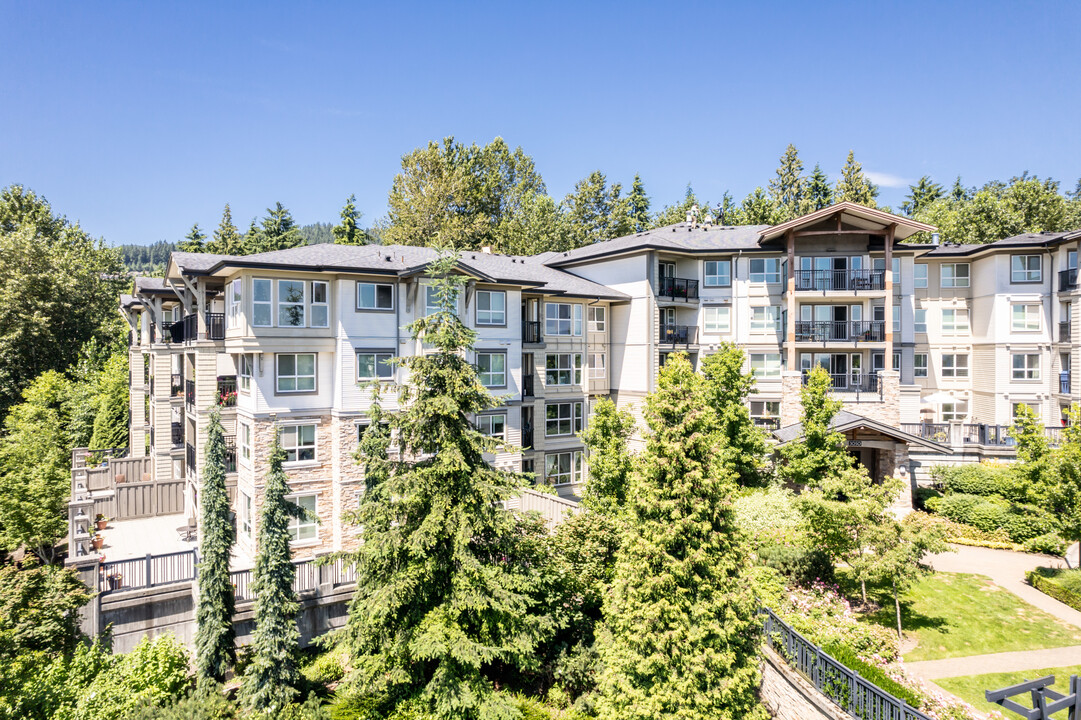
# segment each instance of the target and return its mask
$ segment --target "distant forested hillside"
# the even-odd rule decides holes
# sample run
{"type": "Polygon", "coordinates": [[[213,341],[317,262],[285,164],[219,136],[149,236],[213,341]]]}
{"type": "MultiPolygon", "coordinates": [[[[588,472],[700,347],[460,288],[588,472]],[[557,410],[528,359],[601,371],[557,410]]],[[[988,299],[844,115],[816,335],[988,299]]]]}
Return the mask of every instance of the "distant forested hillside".
{"type": "Polygon", "coordinates": [[[332,231],[333,225],[329,223],[316,223],[308,225],[302,226],[299,229],[300,234],[308,245],[334,243],[335,239],[332,231]]]}

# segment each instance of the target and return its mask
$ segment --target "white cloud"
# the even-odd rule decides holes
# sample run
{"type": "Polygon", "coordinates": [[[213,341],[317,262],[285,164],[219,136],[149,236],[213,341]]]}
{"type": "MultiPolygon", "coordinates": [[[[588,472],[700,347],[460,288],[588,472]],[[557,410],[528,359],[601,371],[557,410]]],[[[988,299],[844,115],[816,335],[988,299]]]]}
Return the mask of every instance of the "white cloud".
{"type": "Polygon", "coordinates": [[[865,171],[865,175],[871,182],[882,187],[891,188],[904,188],[914,183],[913,181],[888,173],[869,171],[865,171]]]}

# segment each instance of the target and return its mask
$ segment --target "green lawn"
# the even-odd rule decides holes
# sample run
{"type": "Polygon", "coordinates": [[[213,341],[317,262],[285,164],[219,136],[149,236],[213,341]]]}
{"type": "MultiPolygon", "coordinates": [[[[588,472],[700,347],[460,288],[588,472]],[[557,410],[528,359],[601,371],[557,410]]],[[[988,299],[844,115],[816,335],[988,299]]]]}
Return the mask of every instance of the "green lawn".
{"type": "MultiPolygon", "coordinates": [[[[998,673],[941,679],[934,681],[939,686],[983,711],[998,710],[1008,717],[1017,717],[1012,713],[1004,711],[1000,706],[984,701],[984,690],[997,689],[1053,674],[1057,680],[1054,689],[1066,694],[1070,674],[1081,674],[1081,665],[1073,666],[1007,673],[998,673]]],[[[1031,705],[1028,693],[1020,697],[1015,696],[1013,700],[1027,707],[1031,705]]],[[[1057,720],[1067,718],[1067,710],[1051,716],[1057,720]]]]}
{"type": "MultiPolygon", "coordinates": [[[[906,661],[918,661],[1001,652],[1081,645],[1081,630],[1068,625],[1023,601],[984,576],[947,573],[936,573],[920,581],[907,595],[902,605],[902,624],[906,634],[917,638],[918,646],[904,655],[906,661]]],[[[895,628],[893,601],[878,597],[883,609],[870,618],[886,627],[895,628]]]]}

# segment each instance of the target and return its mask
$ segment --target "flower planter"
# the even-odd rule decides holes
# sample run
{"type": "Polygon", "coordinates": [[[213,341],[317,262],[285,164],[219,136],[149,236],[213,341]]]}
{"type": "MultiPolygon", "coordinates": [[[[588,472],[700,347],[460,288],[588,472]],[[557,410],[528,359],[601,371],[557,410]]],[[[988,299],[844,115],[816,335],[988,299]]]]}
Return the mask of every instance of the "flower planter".
{"type": "Polygon", "coordinates": [[[119,589],[122,585],[122,575],[118,573],[114,573],[107,576],[107,580],[109,589],[114,590],[119,589]]]}
{"type": "Polygon", "coordinates": [[[108,519],[100,519],[95,522],[96,529],[100,531],[106,529],[108,524],[108,519]]]}
{"type": "Polygon", "coordinates": [[[99,551],[102,547],[104,542],[104,538],[99,535],[95,535],[91,541],[92,547],[95,552],[99,551]]]}

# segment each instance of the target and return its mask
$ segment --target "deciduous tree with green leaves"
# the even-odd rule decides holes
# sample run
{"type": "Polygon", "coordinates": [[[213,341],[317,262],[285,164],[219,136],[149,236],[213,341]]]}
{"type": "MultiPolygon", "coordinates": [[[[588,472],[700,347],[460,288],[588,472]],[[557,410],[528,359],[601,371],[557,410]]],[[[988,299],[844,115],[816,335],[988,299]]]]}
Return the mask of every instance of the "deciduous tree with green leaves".
{"type": "Polygon", "coordinates": [[[230,574],[230,560],[236,537],[231,517],[228,494],[225,483],[225,443],[219,408],[215,407],[211,413],[208,427],[201,492],[200,559],[198,581],[199,592],[196,612],[197,628],[195,640],[197,673],[200,681],[223,682],[229,667],[235,662],[235,632],[233,624],[235,609],[235,596],[230,574]]]}
{"type": "Polygon", "coordinates": [[[631,467],[631,457],[627,447],[627,443],[634,429],[634,418],[629,412],[617,408],[610,399],[604,398],[597,402],[590,417],[590,422],[581,435],[589,453],[589,477],[583,496],[583,504],[592,509],[610,514],[618,513],[626,502],[628,478],[631,467]]]}
{"type": "Polygon", "coordinates": [[[903,525],[887,515],[879,526],[873,539],[874,564],[870,570],[889,585],[894,602],[896,626],[899,640],[903,639],[902,618],[899,599],[922,577],[932,573],[933,569],[922,562],[926,556],[944,552],[949,549],[940,530],[935,527],[903,525]]]}
{"type": "Polygon", "coordinates": [[[731,499],[735,490],[734,477],[718,463],[715,417],[706,401],[703,382],[683,354],[670,355],[658,377],[657,390],[646,399],[646,418],[650,429],[646,449],[637,459],[627,511],[626,528],[617,557],[613,585],[605,600],[604,617],[611,639],[604,645],[598,716],[604,720],[654,720],[658,718],[742,720],[767,716],[758,703],[758,638],[757,607],[744,574],[748,553],[735,520],[731,499]]]}
{"type": "Polygon", "coordinates": [[[748,398],[753,391],[755,383],[753,373],[744,371],[745,353],[741,348],[733,343],[724,342],[720,345],[717,351],[707,356],[702,362],[705,395],[708,403],[716,414],[721,446],[722,464],[734,473],[741,485],[759,485],[763,479],[766,451],[765,433],[754,424],[748,406],[748,398]]]}
{"type": "Polygon", "coordinates": [[[827,478],[836,477],[853,466],[853,459],[846,450],[843,435],[832,428],[832,420],[842,406],[841,402],[832,396],[831,390],[832,384],[829,374],[820,366],[816,366],[805,376],[800,395],[802,410],[802,438],[781,446],[779,454],[782,461],[778,469],[779,475],[787,481],[803,485],[814,484],[827,478]]]}
{"type": "Polygon", "coordinates": [[[128,448],[129,444],[129,392],[128,379],[129,373],[127,352],[114,354],[105,364],[103,371],[97,379],[97,408],[89,448],[94,449],[128,448]]]}
{"type": "Polygon", "coordinates": [[[1050,470],[1047,474],[1049,479],[1047,497],[1047,509],[1055,515],[1059,523],[1059,535],[1070,543],[1081,541],[1081,406],[1074,404],[1069,409],[1067,426],[1063,429],[1060,446],[1053,451],[1050,458],[1050,470]]]}
{"type": "Polygon", "coordinates": [[[1015,440],[1017,457],[1016,472],[1020,473],[1031,493],[1037,497],[1044,496],[1048,479],[1050,444],[1039,416],[1029,405],[1022,403],[1015,406],[1014,422],[1009,431],[1010,436],[1015,440]]]}

